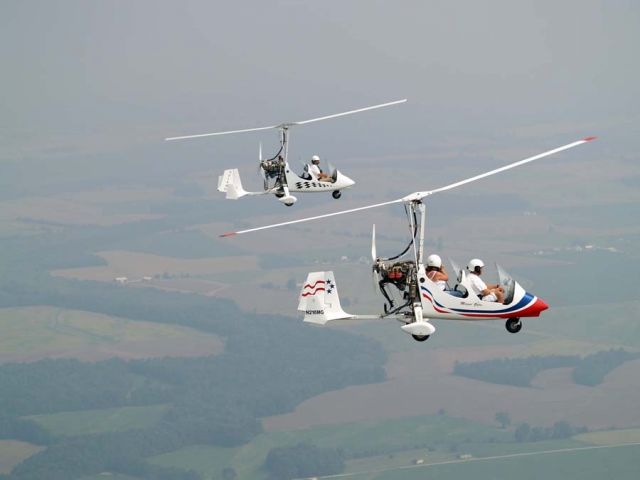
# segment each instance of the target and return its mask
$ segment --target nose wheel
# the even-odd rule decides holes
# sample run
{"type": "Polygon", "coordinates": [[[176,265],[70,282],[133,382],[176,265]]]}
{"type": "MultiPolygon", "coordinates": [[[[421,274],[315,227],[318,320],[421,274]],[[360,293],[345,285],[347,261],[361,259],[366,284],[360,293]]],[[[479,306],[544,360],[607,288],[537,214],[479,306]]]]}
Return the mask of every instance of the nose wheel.
{"type": "Polygon", "coordinates": [[[518,333],[522,328],[522,324],[520,320],[520,318],[510,318],[506,321],[505,326],[507,331],[511,333],[518,333]]]}
{"type": "Polygon", "coordinates": [[[335,199],[339,199],[341,196],[341,192],[338,190],[332,192],[332,197],[335,199]]]}

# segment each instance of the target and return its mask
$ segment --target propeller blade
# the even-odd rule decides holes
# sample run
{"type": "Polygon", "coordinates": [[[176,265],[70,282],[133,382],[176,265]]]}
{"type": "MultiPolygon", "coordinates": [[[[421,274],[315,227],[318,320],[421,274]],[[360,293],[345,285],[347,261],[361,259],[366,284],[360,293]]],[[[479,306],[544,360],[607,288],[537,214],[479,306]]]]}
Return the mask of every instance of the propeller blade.
{"type": "Polygon", "coordinates": [[[379,279],[379,274],[377,270],[375,264],[372,269],[372,285],[374,294],[378,293],[379,285],[380,277],[379,279]]]}
{"type": "Polygon", "coordinates": [[[358,109],[340,113],[325,116],[302,121],[294,122],[288,125],[302,125],[328,119],[335,118],[348,115],[362,112],[394,105],[404,103],[408,100],[407,99],[399,100],[376,105],[366,107],[358,109]]]}
{"type": "Polygon", "coordinates": [[[259,159],[261,163],[262,161],[262,144],[263,143],[259,142],[259,159]]]}
{"type": "Polygon", "coordinates": [[[371,249],[372,261],[376,263],[377,258],[377,254],[375,238],[375,224],[373,224],[372,233],[372,244],[371,249]]]}
{"type": "Polygon", "coordinates": [[[430,195],[453,189],[472,182],[516,167],[560,152],[583,144],[593,140],[597,137],[587,137],[583,139],[542,153],[487,172],[434,190],[419,192],[415,192],[402,198],[356,208],[310,217],[254,228],[234,232],[230,232],[220,235],[223,237],[273,228],[336,216],[380,207],[397,203],[408,203],[421,200],[430,195]]]}

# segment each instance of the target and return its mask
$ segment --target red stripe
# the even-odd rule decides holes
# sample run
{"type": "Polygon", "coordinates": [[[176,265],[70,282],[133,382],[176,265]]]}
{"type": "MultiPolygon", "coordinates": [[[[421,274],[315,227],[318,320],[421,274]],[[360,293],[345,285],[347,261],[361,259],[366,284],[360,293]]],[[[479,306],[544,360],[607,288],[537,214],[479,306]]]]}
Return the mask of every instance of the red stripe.
{"type": "Polygon", "coordinates": [[[317,292],[321,291],[325,291],[325,289],[321,287],[318,288],[312,292],[303,293],[301,296],[304,297],[312,295],[310,296],[312,296],[316,294],[317,292]]]}
{"type": "Polygon", "coordinates": [[[325,281],[323,280],[317,280],[313,285],[307,284],[304,285],[303,289],[306,288],[315,288],[319,283],[324,284],[325,284],[325,281]]]}

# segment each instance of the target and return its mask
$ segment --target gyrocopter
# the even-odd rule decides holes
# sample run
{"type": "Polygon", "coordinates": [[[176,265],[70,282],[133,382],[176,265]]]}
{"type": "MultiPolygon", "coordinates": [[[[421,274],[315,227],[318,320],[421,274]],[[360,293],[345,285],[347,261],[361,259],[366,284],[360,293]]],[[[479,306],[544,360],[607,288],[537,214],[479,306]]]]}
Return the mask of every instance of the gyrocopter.
{"type": "Polygon", "coordinates": [[[339,170],[330,167],[330,173],[323,173],[319,166],[319,156],[313,155],[311,164],[306,164],[301,176],[297,175],[290,166],[288,159],[289,148],[290,128],[294,126],[303,125],[403,103],[408,100],[404,99],[348,111],[296,122],[289,122],[263,127],[165,138],[166,141],[198,138],[275,129],[279,131],[279,137],[280,147],[276,154],[268,158],[263,158],[261,143],[259,148],[258,161],[258,167],[263,179],[263,191],[247,191],[243,188],[238,169],[226,169],[218,179],[218,191],[225,193],[227,199],[235,200],[245,196],[273,194],[286,206],[293,206],[298,199],[290,193],[304,193],[331,192],[334,199],[340,199],[341,191],[354,185],[355,181],[343,174],[339,170]]]}
{"type": "Polygon", "coordinates": [[[223,234],[225,237],[361,211],[399,203],[404,204],[411,235],[410,241],[406,248],[396,256],[384,258],[378,256],[375,238],[375,224],[373,228],[371,252],[375,282],[385,300],[383,312],[377,315],[357,315],[346,313],[341,306],[335,279],[332,271],[310,272],[303,286],[299,298],[298,310],[304,313],[304,321],[321,325],[334,320],[373,319],[395,319],[402,323],[401,329],[418,341],[424,341],[436,331],[430,320],[435,319],[458,320],[478,320],[503,319],[508,332],[517,333],[522,329],[521,318],[536,317],[549,307],[543,300],[528,292],[502,269],[498,266],[499,286],[503,293],[502,302],[486,300],[487,296],[479,294],[472,276],[478,273],[476,258],[470,264],[466,271],[453,264],[456,277],[455,287],[451,289],[431,279],[427,272],[424,251],[426,198],[434,194],[447,191],[478,180],[592,141],[596,137],[588,137],[583,139],[472,177],[432,190],[415,192],[398,199],[352,209],[223,234]],[[400,297],[398,302],[393,297],[394,291],[400,297]]]}

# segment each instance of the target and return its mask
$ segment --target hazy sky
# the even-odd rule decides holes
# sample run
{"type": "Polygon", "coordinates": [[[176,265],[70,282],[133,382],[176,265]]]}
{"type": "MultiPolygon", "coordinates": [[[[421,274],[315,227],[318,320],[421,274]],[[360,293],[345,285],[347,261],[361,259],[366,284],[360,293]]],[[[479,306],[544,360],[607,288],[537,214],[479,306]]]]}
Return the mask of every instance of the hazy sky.
{"type": "MultiPolygon", "coordinates": [[[[71,151],[124,151],[128,148],[165,148],[159,144],[164,136],[255,126],[305,118],[408,96],[410,104],[351,120],[341,119],[298,134],[299,144],[343,134],[325,148],[329,151],[397,153],[422,151],[444,138],[486,137],[496,141],[515,135],[570,141],[585,134],[618,134],[631,143],[638,133],[640,78],[637,49],[640,44],[640,4],[632,0],[450,2],[446,1],[211,1],[2,1],[0,5],[0,57],[2,68],[2,92],[0,99],[1,160],[71,151]]],[[[243,144],[254,154],[256,138],[220,142],[221,151],[235,152],[243,144]]]]}

